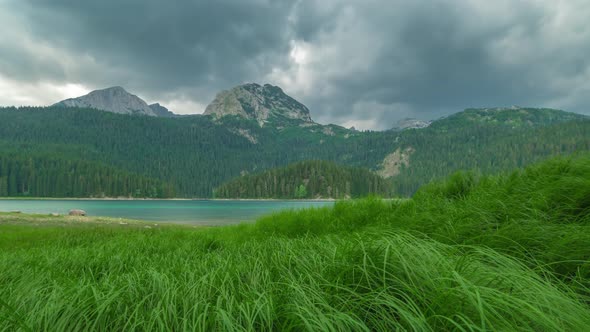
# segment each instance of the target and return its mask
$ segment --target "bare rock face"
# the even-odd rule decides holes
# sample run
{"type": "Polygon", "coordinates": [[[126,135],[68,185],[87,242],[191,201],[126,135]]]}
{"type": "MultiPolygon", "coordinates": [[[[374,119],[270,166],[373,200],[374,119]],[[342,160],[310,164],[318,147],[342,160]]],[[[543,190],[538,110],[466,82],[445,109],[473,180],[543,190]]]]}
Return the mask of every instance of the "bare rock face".
{"type": "Polygon", "coordinates": [[[53,106],[72,107],[81,107],[92,108],[105,111],[122,114],[129,114],[153,116],[157,116],[153,109],[143,100],[135,95],[129,93],[121,87],[113,87],[105,89],[93,91],[84,96],[64,100],[53,105],[53,106]]]}
{"type": "Polygon", "coordinates": [[[213,101],[207,107],[204,114],[213,116],[219,118],[230,115],[239,116],[248,119],[256,120],[261,127],[268,123],[273,122],[277,123],[286,120],[297,120],[309,123],[313,122],[308,108],[283,92],[282,88],[268,84],[263,86],[254,83],[250,83],[235,87],[230,90],[220,92],[213,101]]]}
{"type": "Polygon", "coordinates": [[[86,216],[86,211],[78,209],[73,209],[69,211],[69,215],[72,216],[86,216]]]}
{"type": "Polygon", "coordinates": [[[410,164],[410,157],[415,150],[411,146],[403,150],[399,148],[385,157],[381,165],[381,167],[377,172],[378,175],[384,178],[389,178],[397,176],[400,172],[402,167],[408,167],[410,164]]]}
{"type": "Polygon", "coordinates": [[[426,121],[410,118],[404,118],[406,119],[399,120],[396,127],[395,128],[400,130],[409,129],[419,129],[429,127],[432,122],[433,121],[426,121]]]}
{"type": "Polygon", "coordinates": [[[247,129],[239,128],[233,128],[228,130],[233,133],[243,137],[253,144],[258,144],[258,138],[247,129]]]}

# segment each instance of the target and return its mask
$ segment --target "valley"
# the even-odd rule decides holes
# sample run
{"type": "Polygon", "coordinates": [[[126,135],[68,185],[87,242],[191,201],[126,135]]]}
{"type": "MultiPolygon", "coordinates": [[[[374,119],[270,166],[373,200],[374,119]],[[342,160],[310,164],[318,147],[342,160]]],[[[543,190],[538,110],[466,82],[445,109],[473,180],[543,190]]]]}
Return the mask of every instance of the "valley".
{"type": "Polygon", "coordinates": [[[334,332],[590,332],[590,5],[590,1],[485,1],[463,0],[419,1],[387,0],[290,1],[116,0],[86,1],[0,0],[0,114],[0,332],[92,332],[96,331],[251,332],[255,331],[334,332]]]}

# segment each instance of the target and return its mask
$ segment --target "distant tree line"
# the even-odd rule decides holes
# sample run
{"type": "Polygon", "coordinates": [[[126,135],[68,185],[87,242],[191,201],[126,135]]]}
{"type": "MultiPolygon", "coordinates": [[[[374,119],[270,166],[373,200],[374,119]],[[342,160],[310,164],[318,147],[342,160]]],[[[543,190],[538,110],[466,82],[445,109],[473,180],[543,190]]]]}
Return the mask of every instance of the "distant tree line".
{"type": "Polygon", "coordinates": [[[124,197],[151,198],[162,198],[175,197],[174,188],[170,185],[158,180],[103,165],[99,163],[93,163],[77,160],[65,160],[44,156],[39,158],[0,154],[0,197],[14,196],[29,197],[124,197]]]}

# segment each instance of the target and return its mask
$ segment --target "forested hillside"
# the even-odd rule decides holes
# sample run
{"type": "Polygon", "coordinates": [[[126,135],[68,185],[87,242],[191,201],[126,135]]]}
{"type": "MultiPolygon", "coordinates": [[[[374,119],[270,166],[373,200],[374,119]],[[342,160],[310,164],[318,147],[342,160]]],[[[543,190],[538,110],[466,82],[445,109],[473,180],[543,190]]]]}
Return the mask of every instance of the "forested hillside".
{"type": "Polygon", "coordinates": [[[87,109],[50,108],[12,108],[0,109],[0,139],[34,153],[41,151],[53,152],[58,156],[79,157],[89,161],[98,161],[172,183],[179,197],[212,197],[212,189],[244,172],[257,172],[302,160],[313,159],[333,160],[356,166],[376,165],[391,148],[394,133],[352,133],[347,138],[334,126],[335,135],[322,133],[322,126],[310,127],[260,128],[256,122],[238,118],[226,117],[220,121],[213,121],[207,116],[191,116],[175,118],[162,118],[129,116],[87,109]],[[247,133],[256,139],[254,143],[241,133],[247,133]]]}
{"type": "Polygon", "coordinates": [[[230,181],[217,188],[214,193],[215,198],[279,198],[288,199],[321,198],[357,198],[374,194],[382,196],[391,196],[391,183],[366,169],[353,167],[344,167],[331,162],[315,160],[295,163],[286,167],[272,169],[259,174],[246,175],[230,181]]]}
{"type": "Polygon", "coordinates": [[[433,122],[428,128],[378,132],[360,132],[333,125],[325,126],[293,120],[284,120],[279,124],[268,123],[262,128],[256,121],[233,116],[226,116],[215,119],[208,116],[187,116],[172,118],[143,117],[117,114],[89,109],[51,107],[43,108],[0,108],[0,155],[4,156],[11,151],[40,157],[101,164],[116,169],[171,183],[177,197],[212,197],[214,188],[245,173],[256,173],[304,160],[327,160],[343,165],[368,168],[390,177],[396,194],[410,195],[421,185],[435,179],[443,177],[457,170],[478,168],[484,172],[495,172],[523,166],[551,155],[590,149],[590,121],[580,115],[547,109],[510,109],[470,110],[433,122]]]}
{"type": "MultiPolygon", "coordinates": [[[[413,193],[422,185],[433,179],[441,179],[458,170],[476,169],[485,174],[522,167],[542,160],[549,156],[566,155],[575,152],[590,151],[590,120],[577,117],[568,112],[562,115],[570,121],[553,123],[548,121],[559,116],[553,111],[540,117],[538,113],[528,109],[529,119],[521,113],[514,115],[505,122],[475,115],[475,109],[435,122],[428,128],[403,132],[400,139],[401,148],[413,147],[408,167],[400,167],[400,173],[394,178],[395,192],[408,195],[413,193]],[[536,117],[536,122],[532,122],[531,117],[536,117]]],[[[500,118],[509,116],[511,112],[502,112],[498,114],[500,118]]]]}
{"type": "Polygon", "coordinates": [[[173,187],[159,180],[104,165],[100,163],[69,159],[64,159],[47,156],[38,156],[34,157],[12,154],[2,154],[0,158],[0,197],[12,196],[31,197],[124,197],[147,198],[167,198],[175,196],[173,187]]]}

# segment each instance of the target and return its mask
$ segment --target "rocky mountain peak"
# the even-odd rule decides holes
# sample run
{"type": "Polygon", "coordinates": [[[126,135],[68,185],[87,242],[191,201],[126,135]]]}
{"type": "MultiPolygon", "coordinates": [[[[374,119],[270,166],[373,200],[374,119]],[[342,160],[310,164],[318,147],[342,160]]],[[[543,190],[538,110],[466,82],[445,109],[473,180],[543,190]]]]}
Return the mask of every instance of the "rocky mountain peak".
{"type": "Polygon", "coordinates": [[[215,98],[207,107],[204,114],[213,116],[219,118],[230,115],[235,115],[250,119],[256,120],[260,126],[264,126],[266,123],[287,120],[298,120],[303,122],[312,123],[312,121],[309,110],[306,106],[289,96],[279,87],[268,84],[262,85],[254,83],[247,83],[219,93],[215,98]]]}
{"type": "Polygon", "coordinates": [[[153,116],[158,116],[150,106],[143,100],[137,96],[130,93],[120,86],[116,86],[108,88],[93,91],[86,95],[80,97],[67,99],[53,105],[53,106],[70,107],[81,107],[92,108],[105,111],[122,114],[131,114],[153,116]]]}
{"type": "Polygon", "coordinates": [[[177,115],[175,114],[167,109],[167,108],[163,106],[158,103],[154,103],[154,104],[149,105],[150,109],[159,117],[173,117],[177,115]]]}

